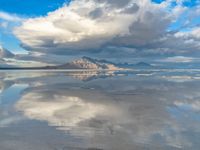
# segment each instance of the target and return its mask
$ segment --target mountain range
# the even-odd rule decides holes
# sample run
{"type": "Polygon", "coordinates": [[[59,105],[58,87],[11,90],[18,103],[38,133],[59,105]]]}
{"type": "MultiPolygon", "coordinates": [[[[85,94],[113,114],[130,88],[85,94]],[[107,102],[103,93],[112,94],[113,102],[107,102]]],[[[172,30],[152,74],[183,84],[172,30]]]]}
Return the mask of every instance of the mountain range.
{"type": "Polygon", "coordinates": [[[69,69],[74,70],[72,69],[95,70],[122,70],[126,69],[141,68],[151,68],[153,67],[149,64],[142,62],[135,64],[128,64],[126,63],[122,64],[118,64],[114,63],[104,60],[92,59],[94,58],[86,57],[85,56],[83,57],[75,60],[61,65],[51,66],[33,67],[23,67],[11,66],[4,64],[4,60],[0,58],[0,69],[69,69]]]}
{"type": "Polygon", "coordinates": [[[14,54],[8,50],[0,46],[0,69],[79,69],[98,70],[120,70],[136,68],[149,68],[153,67],[149,64],[144,62],[140,62],[136,64],[132,64],[126,63],[121,64],[115,63],[105,60],[94,59],[89,57],[83,56],[85,57],[80,58],[70,62],[64,63],[66,64],[51,66],[32,67],[24,67],[14,66],[8,65],[6,59],[8,60],[11,59],[16,59],[16,58],[15,54],[14,54]]]}
{"type": "Polygon", "coordinates": [[[102,60],[95,59],[88,57],[85,56],[81,58],[73,61],[69,63],[67,63],[63,65],[57,66],[57,69],[64,69],[68,68],[71,69],[77,68],[75,69],[87,69],[104,70],[114,70],[131,69],[139,69],[137,68],[144,69],[152,68],[154,67],[150,64],[143,62],[141,62],[134,64],[125,63],[121,64],[115,63],[105,60],[100,59],[102,60]]]}

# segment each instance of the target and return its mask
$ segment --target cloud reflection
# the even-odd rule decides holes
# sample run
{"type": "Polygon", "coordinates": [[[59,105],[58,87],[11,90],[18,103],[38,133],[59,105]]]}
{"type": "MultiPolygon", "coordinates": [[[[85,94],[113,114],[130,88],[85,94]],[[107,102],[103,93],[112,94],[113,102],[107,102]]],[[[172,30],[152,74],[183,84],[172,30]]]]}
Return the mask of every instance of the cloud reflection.
{"type": "MultiPolygon", "coordinates": [[[[23,130],[14,130],[13,121],[9,126],[9,123],[6,124],[9,130],[3,141],[10,138],[9,134],[15,133],[20,136],[26,133],[26,137],[30,135],[35,138],[29,138],[26,142],[32,145],[33,141],[44,141],[38,145],[45,150],[55,150],[45,145],[45,142],[56,143],[62,143],[62,148],[72,146],[67,144],[65,139],[73,141],[72,147],[77,146],[73,149],[82,149],[86,150],[90,147],[108,150],[114,149],[119,150],[126,148],[127,150],[138,149],[196,149],[200,146],[198,142],[196,142],[196,138],[200,136],[199,103],[200,94],[199,93],[199,80],[192,78],[186,81],[178,82],[175,80],[168,80],[169,77],[180,76],[178,72],[153,72],[154,76],[137,76],[138,72],[130,74],[127,76],[117,76],[103,79],[95,77],[95,80],[84,82],[77,80],[73,80],[73,73],[59,72],[53,73],[51,72],[47,73],[33,73],[31,77],[26,74],[19,75],[8,74],[3,77],[3,82],[11,81],[15,83],[29,85],[20,93],[21,97],[14,104],[13,108],[24,117],[23,121],[17,120],[14,125],[19,125],[29,129],[26,125],[31,126],[31,130],[29,134],[23,130]],[[44,133],[52,139],[42,137],[44,133]],[[45,132],[41,131],[41,126],[45,128],[45,132]],[[32,127],[33,125],[37,124],[37,128],[32,127]],[[163,78],[165,75],[167,78],[163,78]]],[[[0,115],[2,119],[6,112],[9,119],[9,113],[5,110],[0,115]]],[[[10,117],[14,121],[18,116],[11,114],[10,117]]],[[[191,76],[193,75],[187,73],[181,76],[191,76]]],[[[0,146],[3,144],[0,136],[0,146]]],[[[4,133],[0,127],[0,133],[4,133]]],[[[195,73],[193,76],[197,76],[195,73]]]]}
{"type": "MultiPolygon", "coordinates": [[[[104,145],[103,137],[110,141],[105,145],[106,149],[111,148],[114,144],[115,139],[119,139],[130,144],[130,149],[134,144],[151,145],[156,146],[158,141],[161,147],[168,147],[180,149],[184,147],[192,147],[192,144],[185,133],[188,129],[182,124],[173,118],[173,114],[169,113],[167,108],[173,105],[173,98],[179,95],[171,91],[174,89],[178,89],[178,85],[174,84],[160,84],[153,82],[150,84],[144,83],[142,87],[138,87],[137,82],[133,86],[133,81],[129,81],[129,87],[124,87],[127,86],[126,81],[123,81],[124,84],[108,81],[104,81],[101,86],[107,82],[111,84],[112,83],[114,87],[121,85],[120,90],[127,89],[121,93],[118,91],[111,91],[114,89],[106,89],[107,92],[100,90],[102,88],[86,89],[78,89],[70,87],[66,84],[58,84],[49,86],[43,86],[31,89],[27,91],[16,105],[17,110],[22,112],[26,117],[30,119],[48,122],[49,126],[55,126],[58,130],[69,131],[73,135],[77,135],[85,137],[95,136],[95,142],[100,143],[104,145]],[[133,94],[136,92],[141,90],[146,94],[133,94]],[[173,96],[169,97],[168,95],[170,91],[173,96]],[[164,92],[159,95],[156,91],[164,92]],[[170,101],[163,101],[167,99],[170,101]],[[100,133],[96,133],[98,130],[100,133]]],[[[182,84],[183,88],[187,88],[187,86],[182,84]]],[[[92,84],[94,87],[95,83],[92,84]]]]}

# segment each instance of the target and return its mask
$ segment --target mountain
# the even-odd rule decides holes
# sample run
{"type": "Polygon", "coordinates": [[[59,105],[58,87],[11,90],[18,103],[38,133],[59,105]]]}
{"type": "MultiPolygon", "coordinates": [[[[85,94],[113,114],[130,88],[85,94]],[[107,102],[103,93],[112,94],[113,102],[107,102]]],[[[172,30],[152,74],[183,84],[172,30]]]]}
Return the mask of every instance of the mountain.
{"type": "Polygon", "coordinates": [[[0,58],[13,58],[15,55],[6,49],[0,46],[0,58]]]}
{"type": "Polygon", "coordinates": [[[0,44],[0,68],[9,68],[14,66],[12,66],[7,64],[5,60],[3,59],[6,58],[13,58],[15,55],[6,49],[2,47],[1,46],[0,44]]]}
{"type": "Polygon", "coordinates": [[[87,69],[102,70],[102,69],[107,70],[116,70],[123,69],[117,66],[112,63],[108,62],[104,60],[100,60],[94,59],[87,57],[83,57],[79,59],[73,61],[56,67],[56,69],[87,69]]]}

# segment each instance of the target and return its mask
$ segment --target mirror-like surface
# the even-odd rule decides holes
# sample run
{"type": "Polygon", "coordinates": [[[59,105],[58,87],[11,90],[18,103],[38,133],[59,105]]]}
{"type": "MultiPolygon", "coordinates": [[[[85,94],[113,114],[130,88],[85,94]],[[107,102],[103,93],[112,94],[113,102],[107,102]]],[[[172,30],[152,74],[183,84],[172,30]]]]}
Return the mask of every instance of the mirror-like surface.
{"type": "Polygon", "coordinates": [[[183,149],[198,150],[200,146],[199,140],[200,138],[200,70],[138,70],[130,72],[69,72],[59,71],[55,72],[49,71],[14,71],[0,72],[0,144],[1,150],[123,150],[156,150],[176,150],[183,149]]]}

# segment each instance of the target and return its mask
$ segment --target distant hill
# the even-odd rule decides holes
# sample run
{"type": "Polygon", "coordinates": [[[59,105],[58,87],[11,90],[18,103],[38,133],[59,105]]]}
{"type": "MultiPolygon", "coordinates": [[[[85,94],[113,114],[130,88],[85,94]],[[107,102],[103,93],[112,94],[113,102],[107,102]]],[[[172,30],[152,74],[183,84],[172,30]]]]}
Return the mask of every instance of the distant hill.
{"type": "Polygon", "coordinates": [[[144,62],[140,62],[135,64],[126,63],[118,64],[117,66],[125,68],[139,69],[144,69],[147,68],[145,69],[150,68],[154,67],[150,64],[144,62]]]}
{"type": "Polygon", "coordinates": [[[0,46],[0,58],[13,58],[15,55],[11,52],[4,48],[0,46]]]}
{"type": "Polygon", "coordinates": [[[144,62],[138,62],[140,63],[135,64],[135,66],[140,67],[152,67],[152,65],[144,62]]]}
{"type": "Polygon", "coordinates": [[[6,64],[5,60],[3,59],[6,58],[13,58],[15,55],[6,49],[0,46],[0,68],[8,68],[13,66],[6,64]]]}

